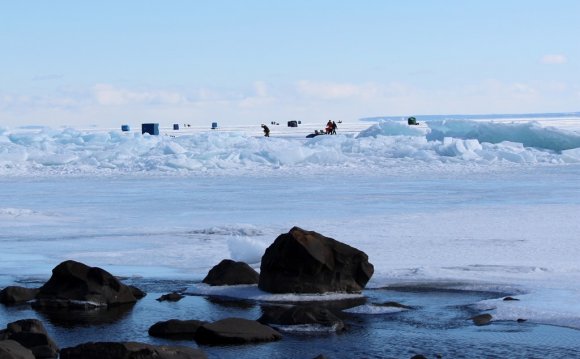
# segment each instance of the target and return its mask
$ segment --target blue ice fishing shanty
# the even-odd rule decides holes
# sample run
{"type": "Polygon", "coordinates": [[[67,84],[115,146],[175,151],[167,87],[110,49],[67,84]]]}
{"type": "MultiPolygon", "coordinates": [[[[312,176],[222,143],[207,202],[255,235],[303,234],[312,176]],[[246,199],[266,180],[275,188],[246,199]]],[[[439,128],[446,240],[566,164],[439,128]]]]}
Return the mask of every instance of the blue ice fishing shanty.
{"type": "Polygon", "coordinates": [[[128,125],[122,125],[121,127],[121,131],[124,132],[126,132],[130,131],[130,126],[128,125]]]}
{"type": "Polygon", "coordinates": [[[212,131],[213,130],[218,128],[218,123],[216,122],[212,122],[211,127],[212,131]]]}
{"type": "Polygon", "coordinates": [[[142,125],[142,134],[149,133],[147,134],[154,135],[159,135],[159,124],[157,123],[145,123],[143,124],[142,125]]]}
{"type": "Polygon", "coordinates": [[[173,124],[173,130],[179,130],[179,124],[173,124]]]}

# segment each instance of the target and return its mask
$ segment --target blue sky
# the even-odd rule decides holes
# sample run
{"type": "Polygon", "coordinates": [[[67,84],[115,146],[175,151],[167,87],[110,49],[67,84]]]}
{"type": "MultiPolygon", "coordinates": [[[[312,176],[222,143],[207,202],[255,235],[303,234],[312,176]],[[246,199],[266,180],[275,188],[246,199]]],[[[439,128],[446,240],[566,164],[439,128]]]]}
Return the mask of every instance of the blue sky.
{"type": "Polygon", "coordinates": [[[8,127],[33,124],[82,126],[95,124],[105,126],[144,122],[208,124],[214,121],[226,124],[297,120],[323,123],[329,119],[348,121],[364,117],[390,115],[511,113],[580,111],[580,20],[580,1],[571,0],[440,1],[325,1],[234,0],[192,1],[22,1],[0,1],[0,126],[8,127]]]}

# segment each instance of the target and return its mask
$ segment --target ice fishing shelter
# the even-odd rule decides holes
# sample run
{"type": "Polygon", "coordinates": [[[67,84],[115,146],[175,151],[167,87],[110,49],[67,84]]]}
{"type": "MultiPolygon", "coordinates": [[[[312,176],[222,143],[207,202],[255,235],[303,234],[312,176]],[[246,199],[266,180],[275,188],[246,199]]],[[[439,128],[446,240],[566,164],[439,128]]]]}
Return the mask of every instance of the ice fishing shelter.
{"type": "Polygon", "coordinates": [[[213,130],[218,128],[218,123],[216,122],[212,122],[211,127],[212,131],[213,130]]]}
{"type": "Polygon", "coordinates": [[[298,127],[298,121],[288,121],[288,127],[298,127]]]}
{"type": "Polygon", "coordinates": [[[408,120],[408,125],[418,125],[418,124],[415,117],[409,117],[408,120]]]}
{"type": "Polygon", "coordinates": [[[130,131],[130,126],[128,125],[122,125],[121,127],[121,131],[124,132],[126,132],[130,131]]]}
{"type": "Polygon", "coordinates": [[[142,127],[142,134],[149,133],[147,134],[154,135],[159,135],[159,124],[157,123],[143,123],[141,127],[142,127]]]}
{"type": "Polygon", "coordinates": [[[179,130],[179,124],[173,124],[173,130],[179,130]]]}

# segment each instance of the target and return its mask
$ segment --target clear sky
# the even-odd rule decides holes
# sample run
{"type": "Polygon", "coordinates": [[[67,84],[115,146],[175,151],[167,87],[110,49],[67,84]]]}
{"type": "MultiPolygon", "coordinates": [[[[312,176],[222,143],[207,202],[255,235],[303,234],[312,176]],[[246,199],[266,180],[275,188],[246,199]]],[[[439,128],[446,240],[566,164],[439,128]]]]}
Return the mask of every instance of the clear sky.
{"type": "Polygon", "coordinates": [[[399,1],[377,0],[344,1],[336,0],[208,0],[158,1],[0,0],[0,126],[33,125],[111,126],[144,122],[208,124],[215,121],[226,124],[297,120],[323,123],[330,119],[347,121],[370,116],[395,115],[557,112],[580,111],[580,0],[399,1]]]}

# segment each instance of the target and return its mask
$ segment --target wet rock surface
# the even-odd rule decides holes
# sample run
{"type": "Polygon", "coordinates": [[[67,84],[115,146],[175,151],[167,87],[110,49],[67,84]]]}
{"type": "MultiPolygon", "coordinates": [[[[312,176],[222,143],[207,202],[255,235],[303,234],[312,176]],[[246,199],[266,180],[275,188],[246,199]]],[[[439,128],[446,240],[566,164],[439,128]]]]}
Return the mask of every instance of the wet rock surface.
{"type": "Polygon", "coordinates": [[[259,274],[246,263],[242,262],[225,259],[211,269],[203,280],[202,282],[214,286],[230,285],[253,284],[257,284],[259,279],[259,274]]]}
{"type": "Polygon", "coordinates": [[[314,293],[337,292],[360,292],[365,286],[374,272],[374,267],[368,260],[368,256],[362,251],[313,231],[307,231],[294,226],[288,233],[278,236],[272,245],[267,248],[261,262],[259,284],[259,288],[265,291],[273,293],[314,293]]]}
{"type": "Polygon", "coordinates": [[[61,263],[53,269],[51,278],[40,289],[36,297],[35,306],[42,307],[46,306],[61,307],[89,308],[101,306],[112,306],[131,303],[135,303],[137,299],[133,293],[135,291],[122,283],[116,278],[108,272],[98,267],[91,267],[79,262],[70,260],[61,263]]]}
{"type": "Polygon", "coordinates": [[[280,340],[282,337],[280,333],[273,329],[256,321],[240,318],[226,318],[215,322],[202,325],[197,331],[195,339],[198,343],[214,345],[235,344],[244,344],[262,342],[266,342],[280,340]]]}
{"type": "Polygon", "coordinates": [[[35,319],[23,319],[8,324],[5,330],[0,331],[0,340],[12,340],[17,342],[32,352],[36,358],[56,358],[58,355],[59,349],[56,343],[49,336],[41,321],[35,319]]]}

